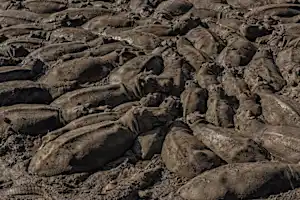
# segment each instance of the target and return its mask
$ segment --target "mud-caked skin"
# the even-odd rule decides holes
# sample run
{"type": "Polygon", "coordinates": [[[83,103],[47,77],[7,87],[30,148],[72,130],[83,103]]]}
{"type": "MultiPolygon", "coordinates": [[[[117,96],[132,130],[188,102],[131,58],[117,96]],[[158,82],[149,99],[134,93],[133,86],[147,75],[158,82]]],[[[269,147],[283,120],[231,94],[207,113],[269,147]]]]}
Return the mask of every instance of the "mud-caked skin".
{"type": "Polygon", "coordinates": [[[65,54],[72,53],[80,51],[82,51],[88,48],[88,46],[86,43],[78,42],[66,42],[64,43],[50,44],[40,48],[32,52],[28,55],[23,60],[21,64],[23,66],[27,66],[32,67],[33,71],[35,72],[36,76],[43,74],[49,69],[49,65],[51,65],[51,62],[56,62],[59,57],[65,54]]]}
{"type": "Polygon", "coordinates": [[[211,32],[207,29],[201,26],[197,26],[199,27],[193,29],[188,32],[185,36],[189,41],[191,41],[196,49],[201,50],[207,54],[207,55],[212,57],[216,57],[218,53],[220,53],[225,46],[224,42],[222,42],[220,38],[211,32]]]}
{"type": "Polygon", "coordinates": [[[144,49],[142,50],[150,51],[154,49],[160,45],[162,41],[163,40],[159,37],[151,33],[144,32],[135,30],[132,30],[116,31],[115,30],[110,33],[105,33],[105,32],[100,35],[103,35],[108,36],[113,38],[113,39],[121,41],[125,41],[131,45],[137,48],[144,49]]]}
{"type": "Polygon", "coordinates": [[[195,81],[187,81],[185,86],[185,90],[181,93],[181,101],[183,109],[183,116],[184,120],[186,120],[186,116],[191,113],[198,111],[202,114],[203,114],[206,112],[207,108],[207,104],[208,94],[207,90],[199,87],[195,81]]]}
{"type": "Polygon", "coordinates": [[[95,86],[87,88],[79,89],[66,93],[55,100],[50,104],[63,110],[62,114],[64,119],[73,120],[78,118],[77,113],[77,109],[75,108],[81,109],[90,108],[107,105],[113,107],[129,101],[135,100],[128,95],[127,91],[123,85],[119,84],[113,84],[115,85],[99,86],[95,86]]]}
{"type": "Polygon", "coordinates": [[[197,9],[202,8],[203,8],[218,12],[223,11],[223,12],[228,10],[229,8],[229,7],[226,3],[226,1],[222,0],[212,0],[214,1],[203,0],[197,1],[195,0],[190,1],[193,3],[194,7],[199,8],[197,9]]]}
{"type": "Polygon", "coordinates": [[[81,172],[96,169],[117,158],[123,154],[126,150],[130,148],[138,134],[151,130],[156,126],[162,125],[173,119],[175,116],[170,115],[167,108],[153,107],[155,108],[145,107],[134,107],[121,118],[117,121],[108,121],[105,123],[99,123],[79,128],[65,133],[45,144],[36,154],[32,159],[28,168],[29,172],[40,175],[47,176],[55,175],[67,172],[81,172]]]}
{"type": "Polygon", "coordinates": [[[239,30],[240,25],[244,22],[237,19],[225,18],[221,20],[216,20],[211,18],[207,18],[209,19],[206,19],[206,23],[210,32],[211,32],[223,40],[227,45],[231,43],[236,40],[241,39],[239,38],[246,39],[242,35],[239,30]]]}
{"type": "Polygon", "coordinates": [[[35,50],[47,45],[47,43],[44,39],[34,38],[33,38],[29,36],[22,37],[24,36],[20,36],[20,37],[9,39],[2,43],[2,46],[0,54],[8,57],[22,58],[23,60],[27,55],[35,50]]]}
{"type": "Polygon", "coordinates": [[[188,32],[194,28],[195,28],[202,24],[202,22],[201,21],[207,18],[212,17],[216,17],[216,15],[217,13],[207,9],[198,9],[194,7],[192,7],[188,12],[183,15],[182,15],[175,20],[174,25],[174,30],[177,32],[181,35],[187,34],[188,32]]]}
{"type": "MultiPolygon", "coordinates": [[[[83,121],[91,118],[90,124],[97,123],[98,118],[101,118],[101,116],[97,116],[92,115],[85,118],[79,118],[90,113],[97,113],[97,110],[90,109],[79,106],[71,109],[61,109],[56,107],[42,104],[16,104],[9,106],[2,106],[0,109],[1,129],[1,134],[5,134],[6,132],[11,131],[22,134],[35,136],[39,134],[43,135],[51,131],[56,131],[61,132],[60,127],[73,120],[78,118],[79,119],[65,128],[62,128],[62,130],[68,129],[72,129],[72,127],[76,127],[85,126],[83,121]],[[93,122],[94,119],[97,122],[93,122]]],[[[116,113],[106,113],[110,116],[107,119],[105,113],[103,119],[107,120],[111,118],[116,119],[115,115],[120,116],[116,113]]]]}
{"type": "Polygon", "coordinates": [[[68,3],[68,8],[89,8],[96,7],[107,8],[111,8],[112,4],[109,2],[96,1],[82,0],[69,0],[68,3]]]}
{"type": "Polygon", "coordinates": [[[189,40],[184,37],[180,37],[177,41],[177,47],[178,53],[182,55],[189,63],[195,70],[196,72],[200,69],[202,64],[211,60],[211,59],[206,53],[201,50],[196,49],[189,40]]]}
{"type": "Polygon", "coordinates": [[[176,105],[177,105],[176,101],[173,101],[173,99],[171,99],[166,102],[171,107],[167,107],[163,105],[159,107],[146,107],[138,106],[134,107],[128,111],[119,119],[119,123],[123,124],[125,126],[130,129],[133,133],[138,134],[149,131],[154,127],[156,127],[161,126],[170,121],[174,119],[175,115],[174,116],[174,111],[178,109],[176,105]],[[152,121],[152,124],[150,124],[150,121],[152,121]]]}
{"type": "Polygon", "coordinates": [[[192,74],[194,70],[178,53],[174,48],[168,48],[164,51],[163,51],[162,55],[164,62],[164,69],[162,73],[161,72],[161,76],[165,77],[169,77],[173,79],[173,89],[171,92],[172,95],[179,96],[184,89],[185,85],[185,81],[192,78],[192,74]]]}
{"type": "Polygon", "coordinates": [[[31,24],[20,24],[7,27],[0,29],[0,35],[2,35],[8,38],[21,36],[24,35],[30,34],[30,32],[34,31],[38,31],[43,30],[43,27],[40,25],[33,23],[29,23],[31,24]]]}
{"type": "Polygon", "coordinates": [[[266,122],[269,124],[273,125],[277,125],[294,126],[298,127],[300,126],[299,121],[299,112],[300,110],[299,103],[293,100],[282,95],[278,95],[271,93],[267,91],[263,92],[263,91],[258,93],[260,97],[260,101],[262,106],[262,113],[266,122]]]}
{"type": "Polygon", "coordinates": [[[31,173],[46,176],[56,175],[65,172],[71,172],[88,171],[100,167],[110,161],[122,155],[130,146],[135,138],[135,135],[128,129],[113,122],[107,122],[109,123],[97,124],[84,127],[67,132],[53,140],[47,143],[40,149],[37,152],[33,157],[30,163],[28,170],[31,173]]]}
{"type": "Polygon", "coordinates": [[[151,25],[139,26],[136,27],[132,30],[145,32],[153,34],[157,36],[173,36],[177,35],[177,34],[179,30],[177,29],[175,29],[175,27],[171,25],[167,25],[163,24],[164,25],[156,24],[152,24],[154,25],[149,24],[151,25]]]}
{"type": "Polygon", "coordinates": [[[108,15],[98,16],[94,18],[93,18],[84,24],[83,23],[82,28],[89,30],[93,32],[98,32],[103,30],[108,26],[117,28],[118,27],[128,27],[134,24],[134,20],[129,17],[128,15],[120,14],[118,15],[108,15]]]}
{"type": "Polygon", "coordinates": [[[161,155],[162,155],[162,159],[166,165],[167,168],[171,171],[182,176],[191,178],[205,171],[218,166],[221,164],[220,158],[213,152],[206,147],[202,142],[197,140],[192,134],[192,132],[186,124],[180,120],[176,120],[175,122],[170,125],[167,135],[163,144],[161,155]]]}
{"type": "Polygon", "coordinates": [[[119,64],[122,64],[128,60],[137,56],[141,52],[136,52],[132,47],[127,45],[122,42],[117,41],[113,41],[110,43],[106,43],[97,41],[98,39],[102,41],[101,37],[96,39],[88,42],[87,42],[89,47],[90,48],[88,48],[84,50],[66,54],[59,58],[63,61],[66,61],[78,58],[93,56],[91,57],[97,57],[107,55],[111,55],[110,53],[115,52],[120,54],[118,56],[119,64]]]}
{"type": "MultiPolygon", "coordinates": [[[[217,25],[221,27],[219,28],[226,30],[226,28],[229,32],[230,30],[235,32],[236,34],[240,34],[239,29],[239,27],[243,24],[244,20],[240,18],[230,18],[224,17],[226,18],[221,17],[220,19],[218,18],[219,19],[215,22],[216,24],[217,25]]],[[[230,37],[225,39],[226,42],[229,43],[230,40],[227,40],[231,38],[230,37]]],[[[220,34],[219,32],[217,35],[220,34]]],[[[226,34],[225,36],[222,37],[226,37],[226,34]]]]}
{"type": "Polygon", "coordinates": [[[300,13],[299,8],[300,8],[299,4],[281,3],[277,4],[273,4],[265,5],[258,7],[256,7],[250,11],[246,13],[245,13],[244,17],[247,18],[255,17],[256,18],[261,18],[269,16],[288,17],[294,16],[299,14],[300,13]]]}
{"type": "Polygon", "coordinates": [[[193,4],[186,0],[178,0],[180,1],[172,0],[166,0],[168,1],[163,1],[163,2],[159,4],[155,11],[154,16],[154,18],[158,18],[162,16],[166,17],[167,18],[171,18],[175,16],[181,15],[187,12],[192,8],[193,4]]]}
{"type": "Polygon", "coordinates": [[[236,68],[240,66],[244,66],[248,64],[251,60],[255,53],[257,49],[256,48],[252,43],[247,40],[240,38],[227,45],[218,56],[216,60],[217,63],[221,66],[225,68],[236,68]]]}
{"type": "Polygon", "coordinates": [[[203,19],[212,18],[216,18],[218,13],[215,11],[209,9],[203,8],[196,8],[195,6],[191,8],[186,14],[182,15],[182,17],[185,16],[190,16],[190,18],[195,19],[203,19]]]}
{"type": "MultiPolygon", "coordinates": [[[[128,4],[129,9],[132,13],[137,14],[138,14],[145,17],[149,16],[153,13],[153,9],[151,5],[149,5],[149,1],[145,0],[130,0],[128,4]]],[[[158,4],[162,1],[159,0],[158,1],[154,1],[158,4]]]]}
{"type": "Polygon", "coordinates": [[[146,72],[142,73],[135,77],[135,81],[130,82],[128,85],[122,83],[118,84],[114,84],[103,86],[95,86],[87,88],[80,89],[69,92],[61,96],[51,103],[51,105],[66,109],[69,108],[75,107],[79,105],[87,105],[93,107],[108,105],[109,106],[114,107],[123,103],[130,101],[138,100],[149,93],[158,92],[168,92],[168,91],[172,85],[171,79],[161,78],[151,74],[151,72],[146,72]]]}
{"type": "Polygon", "coordinates": [[[221,86],[219,85],[212,85],[208,90],[208,94],[209,96],[207,102],[206,120],[210,123],[215,125],[216,126],[225,127],[229,128],[234,126],[234,120],[233,120],[235,112],[233,107],[227,99],[221,86]]]}
{"type": "Polygon", "coordinates": [[[51,13],[59,11],[64,9],[67,8],[68,2],[68,0],[45,0],[47,1],[39,0],[25,0],[23,3],[24,7],[28,8],[31,11],[37,13],[51,13]]]}
{"type": "Polygon", "coordinates": [[[207,89],[211,86],[209,85],[215,85],[220,83],[218,78],[223,70],[224,69],[216,64],[217,63],[212,62],[210,63],[204,63],[201,67],[201,68],[198,72],[195,77],[200,87],[207,89]]]}
{"type": "Polygon", "coordinates": [[[252,139],[243,137],[237,133],[229,129],[217,127],[207,124],[197,122],[190,125],[194,136],[206,146],[218,155],[220,158],[228,163],[237,163],[250,162],[267,161],[269,156],[268,152],[252,139]]]}
{"type": "Polygon", "coordinates": [[[70,82],[70,84],[76,84],[74,85],[83,84],[87,82],[90,83],[100,81],[108,75],[113,68],[115,68],[115,64],[118,58],[119,52],[113,52],[109,54],[111,55],[106,55],[97,57],[85,56],[81,58],[74,59],[63,62],[60,64],[58,63],[52,67],[49,71],[47,71],[45,75],[38,80],[50,86],[53,85],[58,85],[64,83],[70,82]]]}
{"type": "Polygon", "coordinates": [[[156,154],[160,154],[161,152],[166,133],[166,128],[167,127],[163,126],[162,127],[158,127],[152,130],[143,133],[139,135],[136,139],[132,148],[133,152],[142,159],[145,160],[149,160],[156,154]]]}
{"type": "Polygon", "coordinates": [[[111,109],[110,110],[109,108],[105,110],[109,112],[110,111],[111,111],[119,113],[123,113],[123,114],[125,113],[133,107],[133,106],[137,106],[141,105],[139,101],[132,101],[124,103],[123,103],[111,109]]]}
{"type": "Polygon", "coordinates": [[[253,136],[253,139],[262,145],[266,150],[270,152],[274,159],[282,162],[287,163],[299,164],[299,148],[297,144],[298,143],[300,138],[299,137],[298,133],[299,129],[298,127],[284,126],[276,126],[264,125],[258,132],[257,130],[257,134],[253,136]]]}
{"type": "Polygon", "coordinates": [[[83,28],[68,27],[64,27],[55,30],[51,32],[50,38],[49,38],[51,42],[64,42],[66,41],[73,42],[77,41],[86,42],[97,38],[97,35],[88,30],[82,29],[83,28]]]}
{"type": "Polygon", "coordinates": [[[237,98],[238,99],[242,98],[245,96],[250,96],[250,92],[251,93],[248,87],[248,86],[239,73],[236,73],[232,70],[225,70],[223,74],[222,73],[222,78],[221,82],[225,92],[227,96],[232,96],[237,98]]]}
{"type": "Polygon", "coordinates": [[[244,77],[246,82],[252,91],[256,89],[256,87],[266,84],[274,89],[274,91],[278,91],[281,90],[286,83],[281,74],[273,59],[272,53],[270,49],[263,48],[259,48],[255,55],[254,56],[251,62],[249,63],[244,72],[244,77]]]}
{"type": "Polygon", "coordinates": [[[46,41],[46,33],[42,31],[32,31],[30,34],[26,35],[19,36],[10,38],[3,42],[3,45],[15,47],[23,47],[29,51],[30,52],[44,46],[48,44],[48,41],[46,41]]]}
{"type": "MultiPolygon", "coordinates": [[[[239,30],[239,29],[243,23],[244,23],[248,22],[243,19],[238,17],[236,18],[220,17],[215,23],[222,29],[220,30],[228,31],[232,31],[236,34],[235,36],[239,35],[241,34],[239,30]]],[[[230,40],[228,39],[232,39],[229,35],[225,35],[219,38],[227,37],[225,41],[227,41],[228,44],[230,40]]],[[[216,35],[219,35],[221,33],[216,33],[216,35]]]]}
{"type": "Polygon", "coordinates": [[[101,113],[96,113],[87,115],[79,118],[72,121],[66,125],[62,127],[52,131],[43,136],[42,141],[41,148],[47,143],[52,140],[69,131],[86,126],[103,122],[108,121],[115,121],[119,119],[120,115],[120,113],[114,112],[105,112],[101,113]]]}
{"type": "Polygon", "coordinates": [[[243,96],[243,97],[239,99],[239,106],[234,117],[235,130],[237,130],[243,136],[252,138],[253,135],[257,135],[257,132],[261,130],[265,125],[262,120],[258,118],[262,113],[262,109],[260,104],[259,103],[259,99],[257,95],[253,95],[251,96],[243,96]]]}
{"type": "Polygon", "coordinates": [[[141,72],[146,71],[151,71],[155,74],[160,74],[162,71],[164,66],[162,57],[157,55],[145,55],[143,56],[138,56],[130,60],[123,65],[117,68],[110,73],[110,84],[115,84],[123,82],[124,83],[129,82],[134,77],[141,72]]]}
{"type": "Polygon", "coordinates": [[[300,70],[298,66],[300,61],[299,60],[298,52],[300,51],[300,47],[291,47],[289,48],[288,48],[279,52],[276,59],[276,63],[283,77],[289,86],[298,85],[299,83],[299,75],[298,77],[299,70],[300,70]]]}
{"type": "Polygon", "coordinates": [[[132,108],[132,106],[139,106],[139,105],[147,107],[156,107],[160,105],[164,99],[165,94],[164,96],[162,93],[152,93],[148,94],[144,97],[139,100],[141,101],[133,101],[124,103],[111,109],[111,111],[116,112],[122,114],[126,113],[126,112],[132,108]]]}
{"type": "MultiPolygon", "coordinates": [[[[123,41],[132,45],[133,45],[135,41],[136,45],[134,46],[141,49],[145,48],[143,46],[139,46],[139,44],[142,45],[151,45],[151,41],[142,40],[144,39],[142,38],[146,36],[156,38],[158,39],[158,43],[160,38],[154,35],[155,34],[151,34],[144,32],[140,31],[136,31],[130,27],[122,27],[118,28],[112,27],[105,27],[103,31],[99,31],[101,36],[111,37],[115,39],[116,40],[123,41]],[[135,39],[135,38],[130,36],[130,32],[132,32],[132,34],[136,34],[136,37],[141,37],[138,39],[139,38],[135,39]],[[140,41],[138,40],[141,39],[140,41]]],[[[158,44],[153,44],[156,45],[158,44]]],[[[157,46],[153,47],[154,48],[157,46]]]]}
{"type": "MultiPolygon", "coordinates": [[[[31,81],[23,80],[17,80],[15,81],[11,81],[0,83],[0,99],[1,97],[0,106],[8,106],[16,104],[49,104],[53,101],[53,97],[50,89],[47,85],[40,83],[31,81]]],[[[89,105],[78,105],[71,107],[64,107],[64,108],[54,105],[54,107],[61,109],[62,118],[65,122],[69,122],[83,115],[88,112],[89,105]]]]}
{"type": "Polygon", "coordinates": [[[18,133],[32,135],[40,134],[44,134],[49,131],[54,130],[62,126],[62,122],[61,124],[59,109],[47,105],[29,104],[19,104],[15,105],[9,106],[4,106],[0,108],[0,112],[1,126],[0,130],[2,137],[9,128],[18,133]]]}
{"type": "Polygon", "coordinates": [[[21,10],[1,10],[0,13],[0,22],[2,27],[4,27],[21,24],[26,24],[35,22],[42,19],[41,15],[29,11],[21,10]]]}
{"type": "Polygon", "coordinates": [[[14,81],[9,81],[0,83],[0,105],[3,106],[7,106],[15,104],[47,104],[51,102],[53,100],[51,95],[46,85],[26,80],[16,80],[14,81]]]}
{"type": "Polygon", "coordinates": [[[227,3],[232,6],[236,8],[253,8],[269,4],[276,4],[291,3],[295,3],[298,1],[292,0],[261,0],[255,1],[257,0],[227,0],[227,3]]]}
{"type": "Polygon", "coordinates": [[[78,19],[78,23],[77,26],[79,26],[81,25],[90,19],[91,19],[97,16],[109,14],[113,14],[115,12],[111,9],[107,9],[99,7],[88,7],[84,8],[69,8],[59,12],[54,13],[49,16],[45,18],[44,17],[42,23],[53,23],[61,25],[64,25],[65,21],[78,19]]]}
{"type": "Polygon", "coordinates": [[[126,90],[123,85],[119,84],[115,84],[113,85],[101,86],[97,86],[86,88],[75,90],[71,92],[68,92],[61,96],[51,103],[51,105],[54,105],[58,107],[65,108],[69,108],[74,107],[81,104],[82,105],[89,104],[94,107],[102,105],[109,105],[114,107],[115,106],[125,102],[131,100],[130,98],[125,95],[127,95],[126,90]]]}
{"type": "Polygon", "coordinates": [[[177,191],[182,198],[189,200],[201,200],[228,199],[252,199],[264,197],[268,197],[269,195],[287,191],[291,189],[299,184],[299,166],[282,163],[260,162],[253,163],[242,163],[230,164],[213,169],[205,172],[192,179],[177,191]],[[289,184],[287,183],[292,183],[293,185],[289,184]]]}

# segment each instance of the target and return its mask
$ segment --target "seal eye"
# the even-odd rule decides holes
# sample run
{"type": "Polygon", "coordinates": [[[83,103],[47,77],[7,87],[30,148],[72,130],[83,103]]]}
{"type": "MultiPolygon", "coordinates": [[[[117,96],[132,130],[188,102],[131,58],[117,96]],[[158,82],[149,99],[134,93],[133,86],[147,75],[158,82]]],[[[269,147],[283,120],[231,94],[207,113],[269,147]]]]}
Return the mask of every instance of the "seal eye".
{"type": "Polygon", "coordinates": [[[139,83],[141,86],[145,86],[146,81],[143,79],[139,79],[139,83]]]}

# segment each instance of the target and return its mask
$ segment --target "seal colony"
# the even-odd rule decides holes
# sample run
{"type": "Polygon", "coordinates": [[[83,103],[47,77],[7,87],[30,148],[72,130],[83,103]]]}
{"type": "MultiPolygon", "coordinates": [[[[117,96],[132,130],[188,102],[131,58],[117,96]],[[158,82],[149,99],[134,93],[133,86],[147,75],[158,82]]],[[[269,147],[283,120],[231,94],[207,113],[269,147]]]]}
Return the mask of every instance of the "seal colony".
{"type": "Polygon", "coordinates": [[[295,0],[104,0],[0,0],[0,199],[15,200],[43,199],[50,200],[257,200],[300,200],[300,53],[300,2],[295,0]]]}

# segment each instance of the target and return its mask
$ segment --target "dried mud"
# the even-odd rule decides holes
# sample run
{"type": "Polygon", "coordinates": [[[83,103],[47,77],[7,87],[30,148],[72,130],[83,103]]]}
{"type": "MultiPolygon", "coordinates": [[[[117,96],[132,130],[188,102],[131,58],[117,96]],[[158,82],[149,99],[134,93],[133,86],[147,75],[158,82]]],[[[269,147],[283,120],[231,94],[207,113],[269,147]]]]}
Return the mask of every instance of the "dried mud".
{"type": "Polygon", "coordinates": [[[255,199],[300,200],[300,122],[300,2],[293,0],[80,0],[0,0],[0,199],[13,200],[43,199],[50,200],[240,200],[255,199]]]}

